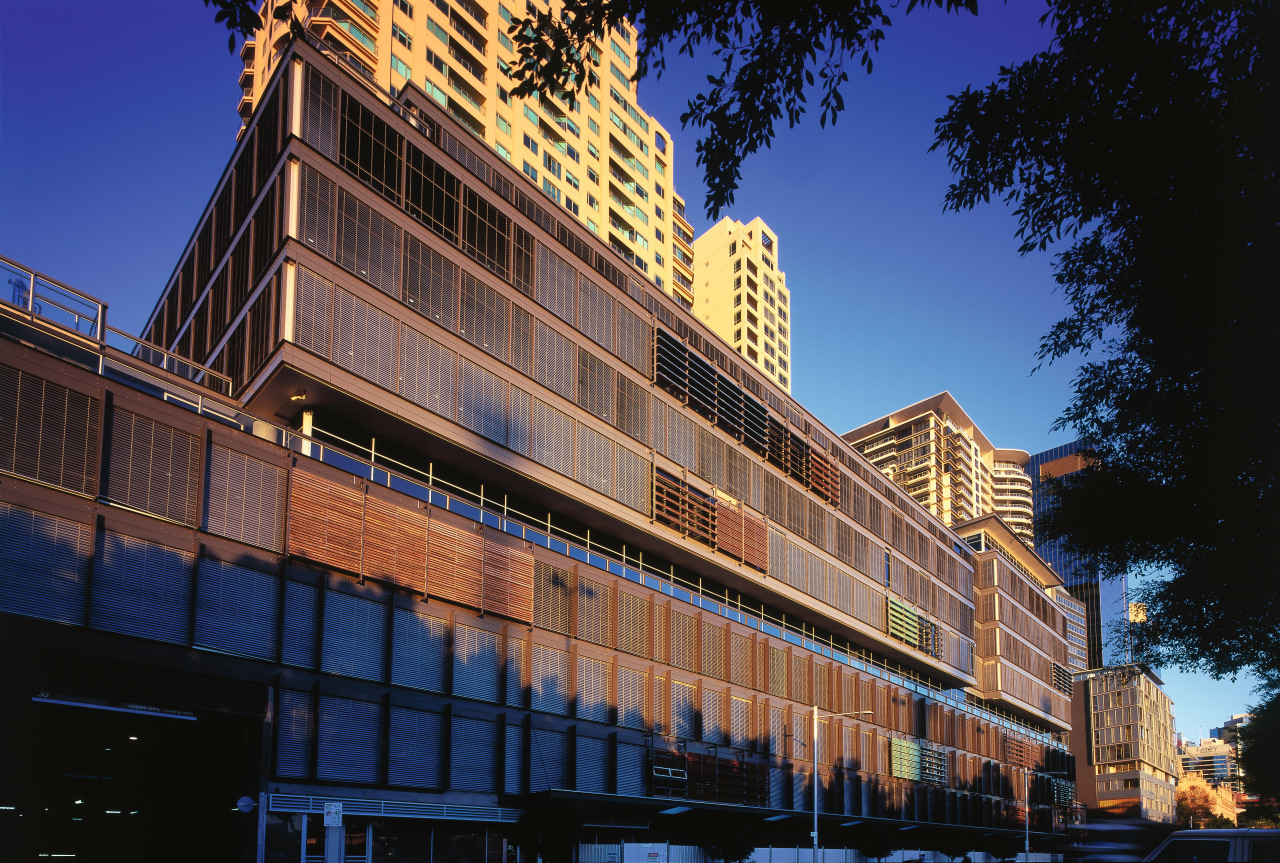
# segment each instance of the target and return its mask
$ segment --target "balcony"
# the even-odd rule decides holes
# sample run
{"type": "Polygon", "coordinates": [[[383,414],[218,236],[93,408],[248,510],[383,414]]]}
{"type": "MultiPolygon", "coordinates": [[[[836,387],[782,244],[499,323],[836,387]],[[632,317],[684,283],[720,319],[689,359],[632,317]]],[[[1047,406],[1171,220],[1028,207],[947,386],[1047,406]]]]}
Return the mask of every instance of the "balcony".
{"type": "Polygon", "coordinates": [[[253,66],[256,56],[256,40],[253,38],[248,38],[242,45],[240,52],[240,57],[243,63],[247,66],[253,66]]]}
{"type": "Polygon", "coordinates": [[[486,73],[482,65],[453,41],[448,46],[448,53],[456,62],[458,66],[470,74],[481,84],[486,83],[486,73]]]}
{"type": "Polygon", "coordinates": [[[254,80],[254,68],[250,65],[246,65],[241,72],[239,79],[239,84],[244,90],[252,89],[254,80]]]}
{"type": "Polygon", "coordinates": [[[237,112],[246,122],[252,114],[254,106],[253,91],[253,87],[245,87],[242,92],[242,96],[237,107],[237,112]]]}
{"type": "Polygon", "coordinates": [[[487,56],[487,42],[485,38],[474,30],[456,11],[451,9],[449,15],[449,21],[456,33],[482,56],[487,56]]]}

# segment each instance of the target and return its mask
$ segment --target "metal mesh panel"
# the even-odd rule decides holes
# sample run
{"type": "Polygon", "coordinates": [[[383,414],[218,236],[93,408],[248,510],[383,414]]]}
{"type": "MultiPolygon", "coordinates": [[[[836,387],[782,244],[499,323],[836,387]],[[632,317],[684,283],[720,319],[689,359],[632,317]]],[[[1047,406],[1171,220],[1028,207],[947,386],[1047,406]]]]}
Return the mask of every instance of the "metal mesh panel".
{"type": "Polygon", "coordinates": [[[581,577],[578,582],[578,637],[602,646],[611,646],[611,587],[604,583],[581,577]]]}
{"type": "Polygon", "coordinates": [[[675,409],[667,412],[667,457],[689,470],[695,470],[697,465],[697,428],[692,420],[675,409]]]}
{"type": "Polygon", "coordinates": [[[302,165],[301,177],[299,227],[302,242],[327,258],[334,258],[334,201],[335,185],[312,167],[302,165]]]}
{"type": "Polygon", "coordinates": [[[512,385],[510,389],[510,403],[508,417],[507,442],[508,447],[525,456],[530,456],[531,418],[531,398],[529,394],[512,385]]]}
{"type": "Polygon", "coordinates": [[[569,711],[569,663],[570,657],[569,652],[534,643],[532,657],[533,673],[531,683],[531,707],[535,710],[563,715],[567,715],[569,711]]]}
{"type": "Polygon", "coordinates": [[[577,353],[577,403],[584,409],[607,422],[611,422],[613,415],[614,387],[614,371],[608,364],[593,355],[588,351],[579,349],[577,353]]]}
{"type": "Polygon", "coordinates": [[[299,346],[328,357],[333,297],[333,284],[303,267],[298,267],[298,290],[294,329],[295,341],[299,346]]]}
{"type": "Polygon", "coordinates": [[[615,304],[616,318],[616,355],[647,378],[652,375],[653,332],[651,326],[645,321],[625,307],[615,304]]]}
{"type": "Polygon", "coordinates": [[[461,357],[458,368],[458,405],[457,418],[459,423],[493,441],[505,445],[507,441],[507,412],[506,408],[507,384],[504,380],[461,357]]]}
{"type": "Polygon", "coordinates": [[[351,371],[362,378],[389,389],[393,388],[396,359],[396,320],[343,290],[335,292],[334,311],[334,335],[331,357],[334,363],[351,371]]]}
{"type": "Polygon", "coordinates": [[[511,305],[511,330],[510,361],[511,365],[524,374],[532,378],[533,370],[534,319],[530,313],[517,305],[511,305]]]}
{"type": "Polygon", "coordinates": [[[704,688],[702,695],[702,739],[710,743],[721,744],[728,743],[725,719],[725,693],[704,688]]]}
{"type": "Polygon", "coordinates": [[[696,621],[692,616],[673,610],[671,614],[671,654],[670,661],[672,665],[686,670],[697,671],[696,636],[697,638],[696,621]]]}
{"type": "Polygon", "coordinates": [[[615,472],[614,499],[632,509],[647,515],[650,511],[650,485],[652,474],[650,462],[647,458],[619,445],[614,448],[616,461],[615,472]]]}
{"type": "Polygon", "coordinates": [[[575,387],[577,374],[576,347],[571,341],[539,321],[535,325],[536,338],[535,343],[535,360],[534,377],[540,383],[570,401],[575,401],[575,387]]]}
{"type": "Polygon", "coordinates": [[[406,237],[406,256],[402,300],[424,317],[452,332],[457,331],[458,281],[458,267],[412,235],[406,237]]]}
{"type": "Polygon", "coordinates": [[[645,694],[648,688],[648,676],[646,672],[620,666],[617,670],[617,690],[618,710],[617,721],[620,726],[643,730],[647,728],[645,713],[645,694]]]}
{"type": "Polygon", "coordinates": [[[632,594],[620,591],[618,595],[618,649],[631,654],[649,658],[649,631],[650,627],[649,612],[650,605],[646,599],[632,594]]]}
{"type": "Polygon", "coordinates": [[[616,374],[615,425],[626,434],[643,443],[648,443],[650,435],[650,396],[647,389],[636,383],[623,374],[616,374]]]}
{"type": "Polygon", "coordinates": [[[574,477],[574,452],[573,443],[574,419],[534,398],[532,408],[531,458],[565,476],[574,477]]]}
{"type": "Polygon", "coordinates": [[[659,398],[651,398],[650,403],[651,407],[650,416],[650,443],[653,448],[664,455],[667,453],[666,440],[666,425],[667,405],[659,398]]]}
{"type": "Polygon", "coordinates": [[[402,324],[401,333],[400,395],[433,412],[452,419],[454,415],[455,397],[455,368],[456,354],[433,340],[402,324]]]}
{"type": "Polygon", "coordinates": [[[462,273],[459,311],[459,334],[478,347],[501,360],[507,360],[508,333],[510,312],[510,301],[465,271],[462,273]]]}
{"type": "Polygon", "coordinates": [[[720,680],[726,679],[725,644],[725,632],[724,627],[716,625],[705,620],[702,625],[702,673],[720,680]]]}
{"type": "Polygon", "coordinates": [[[302,123],[302,139],[333,161],[337,162],[338,110],[340,91],[337,85],[322,75],[308,63],[306,67],[302,123]]]}
{"type": "MultiPolygon", "coordinates": [[[[577,718],[606,724],[609,719],[609,702],[608,693],[609,665],[602,661],[583,656],[578,656],[577,718]]],[[[592,765],[598,769],[600,765],[592,765]]]]}

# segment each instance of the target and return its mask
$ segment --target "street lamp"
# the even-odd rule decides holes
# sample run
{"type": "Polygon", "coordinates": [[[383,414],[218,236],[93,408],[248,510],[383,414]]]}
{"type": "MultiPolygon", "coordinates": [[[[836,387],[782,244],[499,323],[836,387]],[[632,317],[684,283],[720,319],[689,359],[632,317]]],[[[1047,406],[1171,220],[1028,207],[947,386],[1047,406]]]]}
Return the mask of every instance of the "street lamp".
{"type": "MultiPolygon", "coordinates": [[[[1030,862],[1030,840],[1029,835],[1030,818],[1031,814],[1029,796],[1029,775],[1031,770],[1025,766],[1023,770],[1024,780],[1024,861],[1030,862]]],[[[1039,771],[1040,775],[1067,777],[1068,773],[1061,771],[1039,771]]]]}
{"type": "MultiPolygon", "coordinates": [[[[819,840],[818,835],[819,807],[818,766],[817,753],[818,723],[818,708],[815,704],[812,709],[812,728],[810,744],[812,760],[812,768],[811,781],[813,789],[813,829],[812,833],[813,845],[813,863],[818,863],[819,840]]],[[[870,715],[875,712],[871,710],[861,710],[841,713],[828,714],[828,718],[838,718],[846,716],[870,715]]]]}

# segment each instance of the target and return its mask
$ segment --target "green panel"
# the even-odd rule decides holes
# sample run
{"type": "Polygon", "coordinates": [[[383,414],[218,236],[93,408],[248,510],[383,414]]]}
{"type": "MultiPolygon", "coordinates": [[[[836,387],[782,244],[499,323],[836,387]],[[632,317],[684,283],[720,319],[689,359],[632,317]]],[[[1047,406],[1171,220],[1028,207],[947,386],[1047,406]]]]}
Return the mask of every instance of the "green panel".
{"type": "Polygon", "coordinates": [[[908,740],[894,739],[892,743],[891,772],[894,777],[913,780],[921,779],[920,746],[908,740]]]}
{"type": "Polygon", "coordinates": [[[888,601],[889,634],[916,647],[919,643],[919,620],[917,615],[909,606],[891,598],[888,601]]]}

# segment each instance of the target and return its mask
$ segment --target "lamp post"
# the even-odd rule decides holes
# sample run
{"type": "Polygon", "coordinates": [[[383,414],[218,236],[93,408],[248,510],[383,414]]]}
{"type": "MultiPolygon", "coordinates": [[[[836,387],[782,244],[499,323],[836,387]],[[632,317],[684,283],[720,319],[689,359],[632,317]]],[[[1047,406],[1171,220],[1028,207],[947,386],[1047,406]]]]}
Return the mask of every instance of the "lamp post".
{"type": "MultiPolygon", "coordinates": [[[[1023,770],[1024,781],[1024,861],[1030,862],[1030,818],[1031,814],[1029,796],[1029,775],[1031,770],[1025,766],[1023,770]]],[[[1060,771],[1042,771],[1040,775],[1067,777],[1067,773],[1060,771]]]]}
{"type": "MultiPolygon", "coordinates": [[[[818,829],[819,813],[818,766],[817,753],[818,721],[818,708],[815,704],[812,709],[812,727],[810,744],[812,760],[812,768],[811,781],[813,789],[813,829],[812,833],[813,845],[813,863],[819,863],[817,858],[819,847],[818,829]]],[[[828,714],[828,718],[838,718],[846,716],[866,715],[873,714],[873,710],[862,710],[840,713],[828,714]]]]}

